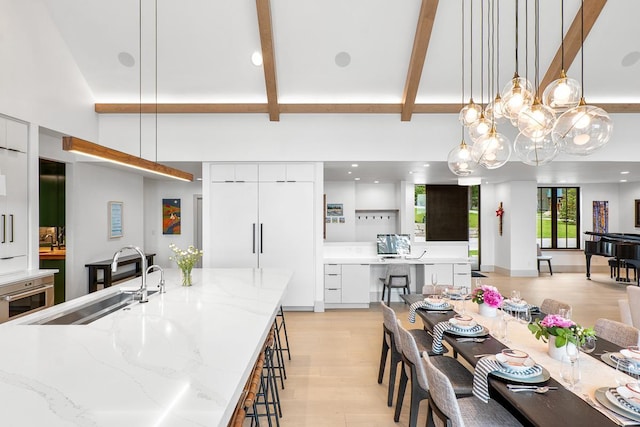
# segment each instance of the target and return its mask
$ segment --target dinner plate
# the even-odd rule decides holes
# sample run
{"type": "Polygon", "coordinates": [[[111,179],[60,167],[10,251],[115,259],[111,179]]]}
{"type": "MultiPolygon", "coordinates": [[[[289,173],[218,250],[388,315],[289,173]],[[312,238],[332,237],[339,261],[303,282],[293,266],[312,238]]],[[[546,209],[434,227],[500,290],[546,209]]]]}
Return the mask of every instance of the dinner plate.
{"type": "Polygon", "coordinates": [[[533,359],[529,357],[521,364],[515,364],[508,362],[507,357],[501,353],[496,354],[496,359],[504,368],[509,369],[513,371],[524,371],[533,367],[536,365],[533,359]]]}
{"type": "MultiPolygon", "coordinates": [[[[640,412],[640,398],[637,393],[635,393],[626,386],[621,386],[616,388],[616,392],[630,405],[633,406],[636,412],[640,412]]],[[[631,387],[634,384],[630,384],[631,387]]]]}
{"type": "Polygon", "coordinates": [[[550,373],[548,370],[541,366],[542,372],[539,374],[531,376],[511,375],[505,372],[499,371],[493,371],[489,374],[495,377],[506,381],[510,383],[523,384],[539,384],[546,383],[551,377],[550,373]]]}
{"type": "Polygon", "coordinates": [[[454,307],[450,304],[440,305],[436,306],[424,303],[426,304],[418,308],[429,311],[448,311],[453,310],[454,307]]]}
{"type": "Polygon", "coordinates": [[[596,390],[596,400],[598,397],[597,395],[600,390],[603,390],[604,396],[603,400],[610,405],[608,406],[598,400],[601,404],[616,413],[631,419],[635,421],[640,421],[640,412],[633,410],[631,406],[613,389],[608,387],[603,387],[596,390]]]}
{"type": "Polygon", "coordinates": [[[640,358],[638,354],[627,349],[623,349],[619,351],[625,358],[629,359],[633,363],[637,365],[640,364],[640,358]]]}
{"type": "Polygon", "coordinates": [[[445,332],[446,334],[451,336],[470,337],[483,337],[488,335],[489,331],[486,327],[482,327],[482,330],[474,332],[472,331],[474,330],[466,331],[457,329],[451,330],[446,330],[445,332]]]}
{"type": "Polygon", "coordinates": [[[600,357],[603,362],[612,367],[615,368],[617,367],[617,361],[620,357],[624,357],[620,354],[622,353],[614,352],[606,352],[608,353],[603,353],[600,357]]]}
{"type": "Polygon", "coordinates": [[[596,390],[594,396],[596,401],[606,408],[616,413],[629,418],[635,421],[640,421],[640,416],[629,410],[624,409],[618,406],[613,404],[606,395],[610,387],[602,387],[597,389],[596,390]]]}

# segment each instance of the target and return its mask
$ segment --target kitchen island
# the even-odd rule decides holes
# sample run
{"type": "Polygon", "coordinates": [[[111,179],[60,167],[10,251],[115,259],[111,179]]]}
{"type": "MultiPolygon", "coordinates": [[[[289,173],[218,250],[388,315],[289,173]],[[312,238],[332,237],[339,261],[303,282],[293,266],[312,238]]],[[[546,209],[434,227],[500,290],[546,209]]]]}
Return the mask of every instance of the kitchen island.
{"type": "MultiPolygon", "coordinates": [[[[46,310],[0,325],[0,338],[4,344],[0,357],[0,398],[3,402],[3,424],[14,426],[185,426],[225,426],[230,418],[279,307],[291,277],[291,271],[271,269],[197,269],[193,270],[194,286],[181,287],[179,270],[165,270],[166,293],[150,295],[148,304],[136,303],[84,326],[76,325],[37,325],[33,324],[58,312],[67,311],[103,296],[139,286],[140,278],[55,306],[46,310]]],[[[158,272],[148,275],[148,289],[157,288],[158,272]]]]}

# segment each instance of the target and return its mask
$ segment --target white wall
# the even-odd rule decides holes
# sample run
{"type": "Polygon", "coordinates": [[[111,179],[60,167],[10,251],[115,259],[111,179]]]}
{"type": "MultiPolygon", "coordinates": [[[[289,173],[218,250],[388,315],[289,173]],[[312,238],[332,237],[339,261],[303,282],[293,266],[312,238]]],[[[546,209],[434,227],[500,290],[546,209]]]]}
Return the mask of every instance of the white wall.
{"type": "Polygon", "coordinates": [[[194,233],[194,195],[202,193],[202,181],[195,181],[190,183],[175,181],[162,181],[145,178],[144,183],[144,247],[146,251],[156,253],[155,263],[164,268],[176,268],[175,262],[169,260],[169,256],[174,255],[169,248],[169,244],[173,243],[182,249],[186,249],[190,244],[195,246],[194,233]],[[162,199],[170,199],[181,199],[181,234],[173,235],[162,235],[162,199]]]}
{"type": "Polygon", "coordinates": [[[0,57],[3,63],[0,72],[0,113],[65,133],[98,142],[98,118],[94,111],[92,94],[78,69],[65,44],[50,18],[43,2],[35,0],[6,0],[0,2],[0,57]]]}
{"type": "Polygon", "coordinates": [[[628,233],[640,233],[640,228],[635,227],[635,200],[640,200],[640,183],[621,183],[619,186],[619,219],[618,223],[619,229],[618,231],[628,233]]]}

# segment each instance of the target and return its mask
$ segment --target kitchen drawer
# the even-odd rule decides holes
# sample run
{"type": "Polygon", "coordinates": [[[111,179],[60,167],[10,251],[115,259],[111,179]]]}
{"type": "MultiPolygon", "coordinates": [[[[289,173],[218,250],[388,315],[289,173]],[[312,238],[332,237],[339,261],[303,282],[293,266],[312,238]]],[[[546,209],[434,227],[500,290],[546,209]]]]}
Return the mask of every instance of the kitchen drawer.
{"type": "Polygon", "coordinates": [[[454,274],[459,274],[461,273],[466,274],[470,274],[471,272],[471,265],[467,263],[463,263],[465,264],[453,264],[453,270],[454,274]]]}
{"type": "Polygon", "coordinates": [[[342,280],[341,275],[335,274],[326,274],[324,278],[324,288],[327,289],[340,289],[342,286],[342,280]]]}
{"type": "Polygon", "coordinates": [[[341,303],[341,289],[325,289],[324,294],[325,292],[325,303],[341,303]]]}
{"type": "Polygon", "coordinates": [[[325,264],[324,269],[324,273],[327,274],[341,274],[341,265],[339,264],[325,264]]]}

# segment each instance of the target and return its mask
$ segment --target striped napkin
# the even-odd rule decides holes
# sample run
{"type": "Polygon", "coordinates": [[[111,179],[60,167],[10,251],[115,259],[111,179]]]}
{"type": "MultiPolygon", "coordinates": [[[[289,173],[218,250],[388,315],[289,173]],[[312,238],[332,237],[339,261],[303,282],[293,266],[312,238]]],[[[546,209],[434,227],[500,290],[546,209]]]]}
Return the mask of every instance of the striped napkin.
{"type": "Polygon", "coordinates": [[[472,328],[463,329],[459,328],[452,324],[448,321],[443,321],[445,322],[440,322],[434,326],[433,333],[432,354],[442,354],[444,350],[442,343],[442,338],[445,331],[450,331],[467,335],[471,335],[480,332],[484,329],[482,325],[477,325],[472,328]]]}
{"type": "Polygon", "coordinates": [[[476,365],[474,375],[472,393],[481,400],[486,403],[489,401],[488,380],[489,373],[497,371],[507,374],[516,378],[518,377],[525,378],[541,374],[543,369],[538,365],[535,365],[528,369],[520,371],[511,370],[506,368],[496,360],[495,356],[488,356],[479,360],[476,365]]]}
{"type": "Polygon", "coordinates": [[[439,305],[434,305],[422,300],[423,301],[418,301],[410,305],[408,319],[410,323],[415,323],[416,310],[420,308],[434,309],[436,310],[441,309],[443,310],[449,307],[448,303],[444,302],[439,305]]]}

